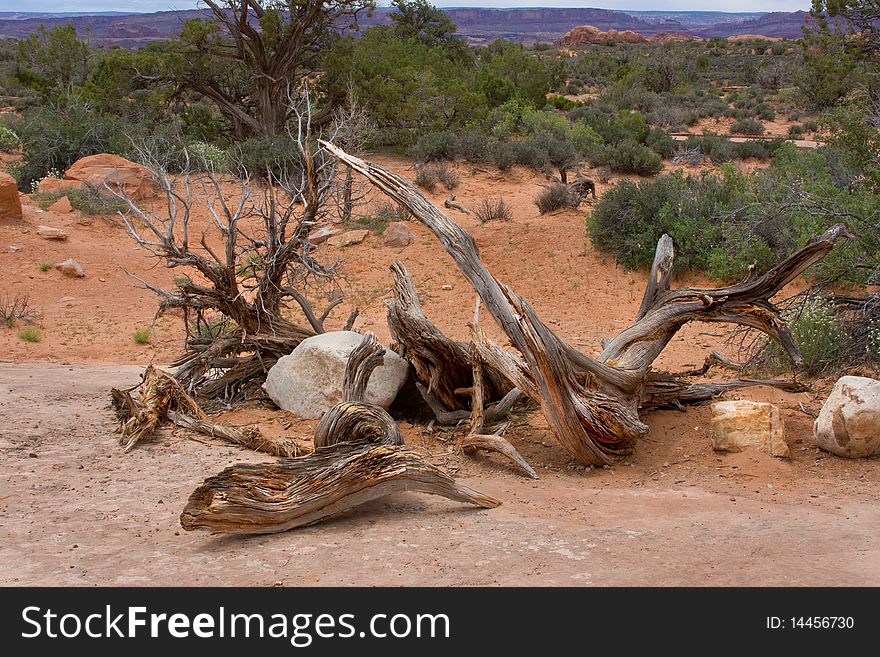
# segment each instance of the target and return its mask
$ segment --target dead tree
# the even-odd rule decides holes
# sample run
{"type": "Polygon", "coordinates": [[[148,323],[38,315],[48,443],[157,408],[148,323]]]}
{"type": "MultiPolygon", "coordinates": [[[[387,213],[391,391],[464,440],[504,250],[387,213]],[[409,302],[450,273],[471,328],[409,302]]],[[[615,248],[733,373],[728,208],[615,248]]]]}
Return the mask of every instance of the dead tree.
{"type": "MultiPolygon", "coordinates": [[[[631,325],[605,343],[601,354],[595,358],[583,354],[556,335],[543,323],[529,303],[492,275],[480,260],[474,239],[444,215],[404,178],[382,167],[351,156],[324,141],[325,148],[366,177],[383,192],[407,208],[435,234],[519,353],[507,352],[485,339],[477,344],[482,359],[504,372],[521,391],[540,403],[544,415],[561,444],[581,463],[593,465],[609,464],[613,457],[629,453],[637,439],[645,434],[648,428],[638,415],[652,378],[651,365],[679,329],[689,321],[726,322],[753,327],[779,341],[797,363],[801,359],[792,337],[770,299],[786,285],[829,252],[843,227],[834,227],[760,277],[752,270],[742,283],[717,289],[669,289],[674,255],[672,240],[665,235],[660,239],[640,309],[631,325]]],[[[685,380],[668,378],[663,382],[667,402],[675,397],[681,403],[692,403],[694,386],[685,380]]]]}
{"type": "Polygon", "coordinates": [[[274,464],[237,464],[208,479],[192,493],[180,519],[183,529],[207,528],[228,533],[275,533],[314,523],[339,514],[353,507],[398,491],[408,490],[438,495],[485,508],[497,507],[501,502],[460,484],[405,446],[399,428],[386,411],[363,401],[369,376],[382,361],[384,349],[372,335],[367,335],[352,353],[346,366],[343,388],[344,400],[325,413],[314,432],[315,452],[299,459],[286,459],[274,464]]]}
{"type": "Polygon", "coordinates": [[[142,285],[160,296],[159,314],[171,311],[182,312],[186,329],[185,352],[172,364],[178,368],[175,375],[190,394],[197,395],[201,402],[241,400],[259,388],[268,370],[278,358],[289,353],[304,339],[324,331],[324,322],[342,299],[335,277],[336,263],[319,263],[306,234],[326,214],[335,182],[335,162],[318,148],[310,127],[310,113],[306,105],[292,140],[297,150],[289,162],[255,180],[247,170],[234,183],[237,192],[230,196],[226,179],[211,171],[195,175],[187,165],[179,175],[171,175],[158,159],[151,160],[165,202],[153,208],[118,194],[129,206],[121,218],[138,244],[183,274],[175,277],[175,289],[165,290],[135,276],[142,285]],[[193,235],[192,218],[198,208],[208,213],[210,223],[197,235],[193,235]],[[321,294],[326,298],[326,307],[319,311],[312,304],[321,294]],[[302,321],[291,320],[291,311],[300,313],[302,321]]]}

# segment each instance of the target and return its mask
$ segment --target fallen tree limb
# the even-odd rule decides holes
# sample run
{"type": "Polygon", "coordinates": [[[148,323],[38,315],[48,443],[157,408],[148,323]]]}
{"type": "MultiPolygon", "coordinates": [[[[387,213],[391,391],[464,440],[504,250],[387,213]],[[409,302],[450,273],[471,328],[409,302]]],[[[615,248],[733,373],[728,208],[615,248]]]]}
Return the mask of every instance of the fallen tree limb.
{"type": "Polygon", "coordinates": [[[237,428],[212,422],[195,401],[188,395],[179,382],[170,375],[149,365],[143,373],[141,383],[129,390],[111,389],[112,406],[119,422],[120,442],[127,454],[138,442],[151,436],[163,421],[167,420],[182,428],[219,438],[236,445],[277,456],[287,457],[299,455],[300,449],[293,441],[264,438],[256,427],[237,428]],[[139,389],[139,399],[135,399],[131,393],[139,389]]]}
{"type": "Polygon", "coordinates": [[[525,475],[535,480],[540,479],[535,471],[514,447],[510,443],[510,442],[499,436],[486,434],[470,434],[462,440],[461,445],[465,453],[471,453],[479,449],[491,451],[498,453],[504,456],[514,463],[525,475]]]}
{"type": "Polygon", "coordinates": [[[681,327],[689,321],[726,322],[756,328],[780,342],[796,363],[801,360],[792,336],[769,299],[830,251],[845,229],[841,224],[832,228],[759,277],[753,270],[740,284],[714,289],[688,288],[669,290],[674,254],[671,238],[665,235],[659,240],[650,276],[638,314],[630,326],[606,342],[598,358],[585,356],[546,327],[530,304],[504,284],[498,282],[481,261],[474,239],[435,207],[408,181],[387,169],[352,156],[324,141],[322,146],[371,181],[380,190],[406,208],[437,237],[521,356],[509,356],[483,339],[478,347],[484,360],[505,373],[515,385],[541,404],[542,412],[561,444],[582,463],[593,465],[609,464],[613,456],[629,453],[637,439],[649,430],[639,415],[646,378],[655,359],[681,327]]]}
{"type": "Polygon", "coordinates": [[[449,194],[444,202],[444,206],[449,209],[455,209],[465,214],[471,214],[468,210],[459,204],[454,202],[455,198],[454,194],[449,194]]]}
{"type": "Polygon", "coordinates": [[[298,459],[287,459],[271,464],[237,464],[208,479],[193,492],[180,517],[182,527],[188,530],[203,528],[230,533],[247,534],[275,533],[315,523],[340,514],[353,507],[398,491],[414,491],[437,495],[483,508],[495,508],[500,501],[464,486],[405,447],[362,442],[342,443],[316,449],[314,453],[298,459]]]}

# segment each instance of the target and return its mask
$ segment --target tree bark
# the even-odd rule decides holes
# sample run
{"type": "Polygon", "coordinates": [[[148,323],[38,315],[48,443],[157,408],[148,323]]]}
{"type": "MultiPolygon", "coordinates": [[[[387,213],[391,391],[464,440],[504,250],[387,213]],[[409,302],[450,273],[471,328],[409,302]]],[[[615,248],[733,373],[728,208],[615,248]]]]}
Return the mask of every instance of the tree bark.
{"type": "Polygon", "coordinates": [[[656,357],[685,323],[696,320],[734,323],[759,329],[780,342],[798,363],[800,358],[793,340],[770,298],[828,252],[844,229],[838,225],[759,277],[752,271],[742,283],[717,289],[669,289],[674,254],[671,239],[666,235],[659,241],[649,283],[635,322],[608,342],[598,359],[582,354],[548,329],[528,302],[498,280],[484,267],[472,237],[433,206],[421,192],[400,176],[384,168],[349,155],[323,140],[321,144],[345,163],[368,178],[379,189],[405,207],[435,235],[479,295],[488,310],[522,357],[506,353],[484,339],[478,346],[482,358],[505,373],[518,388],[540,403],[547,421],[563,446],[580,462],[591,465],[609,464],[614,456],[626,454],[648,429],[639,416],[647,375],[656,357]]]}

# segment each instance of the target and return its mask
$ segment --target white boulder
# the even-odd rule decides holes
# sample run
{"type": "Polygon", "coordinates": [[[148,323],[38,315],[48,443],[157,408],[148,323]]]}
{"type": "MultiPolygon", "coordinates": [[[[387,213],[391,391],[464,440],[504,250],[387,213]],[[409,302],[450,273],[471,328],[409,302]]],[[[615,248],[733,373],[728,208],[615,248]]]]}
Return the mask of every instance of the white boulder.
{"type": "MultiPolygon", "coordinates": [[[[269,370],[264,388],[271,399],[281,408],[306,419],[317,419],[333,406],[342,400],[342,387],[345,368],[351,353],[361,342],[362,336],[354,331],[341,331],[321,334],[304,340],[288,355],[283,357],[269,370]]],[[[386,349],[383,365],[373,371],[366,390],[366,402],[388,409],[408,376],[408,362],[395,353],[386,349]]]]}
{"type": "Polygon", "coordinates": [[[814,423],[814,442],[820,448],[843,457],[854,458],[880,455],[880,381],[866,377],[844,376],[837,381],[814,423]]]}

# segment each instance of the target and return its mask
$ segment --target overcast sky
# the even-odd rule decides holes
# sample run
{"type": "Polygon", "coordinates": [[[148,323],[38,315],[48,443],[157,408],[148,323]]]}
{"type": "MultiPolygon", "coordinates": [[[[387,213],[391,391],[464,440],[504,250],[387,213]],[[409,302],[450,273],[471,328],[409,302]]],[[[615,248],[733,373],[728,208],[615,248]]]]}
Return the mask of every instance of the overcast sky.
{"type": "MultiPolygon", "coordinates": [[[[791,11],[809,8],[810,0],[595,0],[438,0],[433,3],[437,6],[453,7],[457,6],[478,7],[594,7],[613,9],[672,10],[760,11],[791,11]]],[[[145,12],[192,8],[197,6],[197,0],[24,0],[0,0],[0,11],[29,12],[110,11],[138,11],[145,12]]],[[[390,4],[385,0],[379,0],[379,4],[390,4]]]]}

